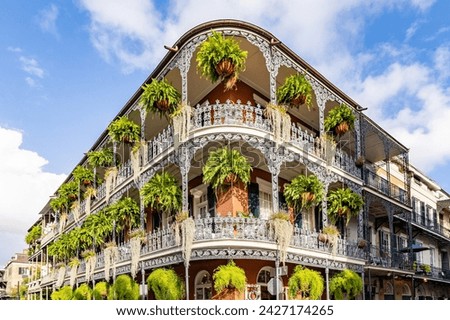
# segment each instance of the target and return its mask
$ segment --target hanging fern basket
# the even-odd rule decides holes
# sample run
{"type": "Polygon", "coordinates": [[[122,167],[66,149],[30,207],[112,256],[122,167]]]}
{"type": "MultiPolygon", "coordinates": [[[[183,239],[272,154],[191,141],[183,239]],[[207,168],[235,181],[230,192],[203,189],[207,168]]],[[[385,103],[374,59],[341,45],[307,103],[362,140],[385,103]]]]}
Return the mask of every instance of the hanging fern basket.
{"type": "Polygon", "coordinates": [[[296,97],[297,98],[292,99],[291,104],[293,106],[298,108],[299,107],[304,104],[305,104],[306,100],[306,96],[301,94],[296,97]]]}
{"type": "Polygon", "coordinates": [[[348,131],[349,131],[349,126],[347,122],[345,121],[344,121],[340,123],[340,124],[336,126],[334,130],[336,135],[340,136],[344,134],[348,131]]]}
{"type": "Polygon", "coordinates": [[[302,195],[302,199],[304,203],[310,203],[314,202],[314,201],[316,197],[316,195],[314,193],[310,192],[304,192],[302,195]]]}
{"type": "Polygon", "coordinates": [[[215,69],[219,77],[226,78],[230,76],[234,73],[235,69],[235,68],[234,64],[231,59],[222,59],[215,67],[215,69]]]}
{"type": "Polygon", "coordinates": [[[155,103],[156,108],[163,112],[166,112],[170,107],[169,101],[164,99],[165,100],[160,100],[155,103]]]}

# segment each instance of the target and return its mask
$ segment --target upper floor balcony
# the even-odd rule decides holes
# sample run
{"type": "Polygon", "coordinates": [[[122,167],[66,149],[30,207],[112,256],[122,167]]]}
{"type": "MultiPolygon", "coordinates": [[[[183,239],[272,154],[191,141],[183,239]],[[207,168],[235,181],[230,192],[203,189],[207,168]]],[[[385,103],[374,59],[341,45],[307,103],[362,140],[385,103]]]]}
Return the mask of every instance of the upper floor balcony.
{"type": "MultiPolygon", "coordinates": [[[[233,248],[234,258],[256,257],[274,260],[276,256],[267,252],[275,252],[278,248],[274,232],[269,221],[252,217],[246,218],[245,217],[221,217],[196,218],[194,240],[193,239],[191,261],[209,259],[219,256],[221,251],[233,248]]],[[[314,258],[326,257],[344,263],[355,263],[362,264],[365,254],[363,250],[358,247],[356,242],[345,239],[338,239],[336,247],[332,248],[318,240],[318,233],[295,227],[287,252],[286,262],[296,261],[296,256],[306,257],[309,265],[320,267],[319,262],[314,258]]],[[[172,224],[165,228],[147,233],[140,252],[140,261],[145,264],[151,261],[159,261],[164,264],[159,258],[166,256],[172,264],[181,254],[181,246],[176,243],[175,229],[172,224]]],[[[118,246],[119,256],[115,266],[128,272],[132,257],[131,242],[125,242],[118,246]]],[[[104,271],[105,265],[103,251],[97,253],[95,272],[100,273],[104,271]]],[[[56,280],[57,270],[41,279],[42,284],[50,283],[56,280]]],[[[83,260],[78,269],[78,277],[80,281],[84,281],[86,267],[83,260]]]]}
{"type": "Polygon", "coordinates": [[[378,191],[382,194],[388,197],[396,200],[405,205],[409,205],[410,201],[409,200],[407,191],[394,184],[390,182],[386,179],[367,169],[365,169],[364,174],[364,181],[366,185],[378,191]]]}

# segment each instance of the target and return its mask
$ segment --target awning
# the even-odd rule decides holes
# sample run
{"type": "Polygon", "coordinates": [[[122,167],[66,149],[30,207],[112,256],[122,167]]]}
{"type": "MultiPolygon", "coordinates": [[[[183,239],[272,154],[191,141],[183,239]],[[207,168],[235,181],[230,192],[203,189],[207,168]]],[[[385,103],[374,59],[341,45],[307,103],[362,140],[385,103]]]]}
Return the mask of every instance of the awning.
{"type": "Polygon", "coordinates": [[[401,249],[400,252],[403,253],[410,253],[411,251],[414,252],[419,252],[429,250],[431,249],[428,247],[415,244],[414,244],[410,247],[406,247],[401,249]]]}

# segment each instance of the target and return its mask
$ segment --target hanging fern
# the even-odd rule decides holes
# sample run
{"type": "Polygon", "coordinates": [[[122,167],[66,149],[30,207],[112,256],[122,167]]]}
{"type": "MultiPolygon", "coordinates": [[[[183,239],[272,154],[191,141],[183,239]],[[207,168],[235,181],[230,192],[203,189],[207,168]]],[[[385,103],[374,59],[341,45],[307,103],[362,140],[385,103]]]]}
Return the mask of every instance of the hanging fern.
{"type": "Polygon", "coordinates": [[[82,283],[73,293],[73,300],[91,300],[93,295],[92,289],[91,289],[87,283],[82,283]]]}
{"type": "Polygon", "coordinates": [[[60,289],[56,291],[52,292],[51,296],[51,300],[72,300],[73,296],[73,291],[71,286],[65,286],[60,289]]]}
{"type": "Polygon", "coordinates": [[[110,300],[139,300],[139,286],[129,275],[123,274],[117,277],[113,284],[110,288],[108,298],[110,300]]]}
{"type": "Polygon", "coordinates": [[[148,286],[154,294],[157,300],[180,300],[184,298],[185,294],[185,287],[182,279],[176,273],[173,269],[159,268],[151,272],[147,279],[148,286]]]}
{"type": "Polygon", "coordinates": [[[323,185],[317,177],[313,175],[306,176],[304,175],[298,175],[288,184],[284,184],[284,194],[287,204],[292,207],[297,211],[304,209],[308,209],[313,206],[317,206],[322,201],[324,193],[324,189],[323,185]]]}
{"type": "Polygon", "coordinates": [[[356,217],[362,208],[364,203],[362,197],[348,188],[340,188],[330,192],[327,199],[328,205],[327,213],[330,220],[333,224],[336,224],[337,220],[343,216],[346,220],[346,226],[352,217],[356,217]]]}
{"type": "Polygon", "coordinates": [[[232,290],[234,289],[240,292],[244,290],[246,285],[247,280],[244,269],[237,266],[233,260],[231,260],[225,265],[221,265],[216,268],[213,273],[214,289],[218,293],[226,289],[232,290]]]}
{"type": "Polygon", "coordinates": [[[349,300],[354,299],[362,292],[363,288],[363,281],[361,277],[357,273],[349,269],[345,269],[331,277],[329,286],[330,288],[330,294],[333,295],[336,300],[341,300],[345,299],[349,300]]]}
{"type": "Polygon", "coordinates": [[[145,84],[142,88],[144,90],[141,96],[140,101],[141,105],[145,108],[146,112],[149,112],[157,114],[161,117],[172,113],[176,110],[181,99],[180,93],[166,79],[159,80],[154,78],[149,84],[145,84]]]}
{"type": "Polygon", "coordinates": [[[109,135],[114,142],[135,142],[140,140],[140,126],[132,121],[125,116],[121,116],[112,122],[108,127],[108,131],[109,135]]]}
{"type": "Polygon", "coordinates": [[[95,300],[106,300],[108,297],[109,288],[109,284],[107,282],[103,281],[96,283],[93,290],[93,296],[95,300]]]}
{"type": "Polygon", "coordinates": [[[162,212],[171,212],[180,210],[182,205],[182,193],[177,181],[172,175],[167,172],[163,172],[154,175],[143,187],[140,192],[145,205],[162,212]]]}
{"type": "Polygon", "coordinates": [[[198,69],[202,75],[214,83],[218,80],[226,80],[225,85],[225,90],[228,90],[234,87],[240,73],[245,70],[245,64],[248,52],[241,49],[238,42],[232,37],[226,37],[220,33],[213,31],[211,35],[201,44],[196,59],[198,65],[198,69]],[[228,67],[221,67],[221,63],[222,63],[228,67]]]}
{"type": "Polygon", "coordinates": [[[239,180],[246,185],[250,182],[250,173],[252,168],[245,156],[244,156],[237,150],[226,148],[221,148],[210,153],[207,161],[203,168],[203,182],[208,183],[216,190],[226,184],[235,183],[239,180]]]}
{"type": "Polygon", "coordinates": [[[334,131],[335,134],[340,135],[344,133],[349,130],[354,130],[354,125],[356,118],[352,110],[348,105],[344,104],[340,104],[329,111],[324,121],[324,125],[325,131],[334,131]],[[343,127],[339,127],[341,124],[343,127]]]}
{"type": "Polygon", "coordinates": [[[297,265],[294,270],[288,281],[289,293],[290,298],[292,299],[299,298],[297,299],[319,300],[321,297],[324,290],[324,280],[320,272],[304,267],[300,265],[297,265]]]}
{"type": "Polygon", "coordinates": [[[284,84],[278,88],[276,94],[278,103],[297,107],[305,103],[308,109],[312,106],[312,87],[303,74],[295,74],[286,78],[284,84]]]}
{"type": "Polygon", "coordinates": [[[114,155],[112,149],[108,148],[104,148],[102,149],[93,151],[89,151],[87,155],[89,164],[94,168],[101,167],[109,167],[113,165],[114,159],[114,155]]]}

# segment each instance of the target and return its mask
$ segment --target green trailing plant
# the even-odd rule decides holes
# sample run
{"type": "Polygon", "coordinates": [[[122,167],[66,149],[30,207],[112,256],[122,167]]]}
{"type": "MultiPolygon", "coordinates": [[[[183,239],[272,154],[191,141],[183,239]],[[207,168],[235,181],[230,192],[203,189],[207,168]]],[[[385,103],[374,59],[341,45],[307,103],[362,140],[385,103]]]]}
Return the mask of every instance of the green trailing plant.
{"type": "Polygon", "coordinates": [[[221,265],[216,268],[213,274],[214,288],[217,293],[220,293],[224,290],[236,290],[242,292],[245,288],[247,280],[244,270],[235,264],[234,260],[230,260],[226,265],[221,265]]]}
{"type": "Polygon", "coordinates": [[[25,242],[29,245],[36,243],[36,241],[40,239],[42,235],[42,229],[41,225],[36,225],[31,228],[31,229],[27,234],[25,238],[25,242]]]}
{"type": "Polygon", "coordinates": [[[108,212],[108,207],[96,213],[89,215],[84,221],[82,225],[82,245],[81,245],[84,249],[88,249],[94,244],[98,246],[102,245],[107,237],[112,234],[113,230],[113,221],[112,217],[108,212]]]}
{"type": "Polygon", "coordinates": [[[136,142],[140,140],[140,126],[125,116],[121,116],[114,120],[108,127],[108,132],[111,139],[115,142],[122,142],[129,143],[136,142]]]}
{"type": "Polygon", "coordinates": [[[200,46],[196,59],[198,65],[198,69],[203,76],[213,82],[220,80],[225,82],[225,90],[229,90],[235,87],[239,74],[245,70],[245,64],[248,52],[241,49],[238,42],[232,37],[226,37],[219,32],[213,31],[212,33],[200,46]]]}
{"type": "Polygon", "coordinates": [[[224,147],[210,153],[206,163],[203,168],[203,182],[210,184],[212,188],[216,190],[221,187],[240,181],[246,185],[250,182],[250,173],[252,168],[246,157],[241,154],[238,150],[231,149],[224,147]]]}
{"type": "Polygon", "coordinates": [[[353,130],[356,117],[355,116],[351,108],[343,103],[330,110],[325,118],[324,123],[325,131],[330,131],[334,132],[338,136],[343,134],[350,130],[353,130]]]}
{"type": "Polygon", "coordinates": [[[103,167],[110,167],[114,165],[114,155],[112,149],[108,148],[103,148],[99,150],[89,151],[87,155],[88,159],[88,163],[94,168],[103,167]]]}
{"type": "Polygon", "coordinates": [[[139,286],[129,275],[123,274],[118,276],[114,282],[110,287],[108,298],[110,300],[139,300],[139,286]]]}
{"type": "Polygon", "coordinates": [[[88,284],[84,283],[74,290],[72,300],[91,300],[93,295],[92,289],[90,288],[88,284]]]}
{"type": "Polygon", "coordinates": [[[145,109],[148,112],[159,114],[160,117],[165,116],[171,114],[176,110],[181,99],[181,96],[177,89],[165,79],[160,80],[156,79],[152,79],[152,80],[149,84],[145,84],[142,88],[144,90],[141,96],[140,101],[141,104],[145,109]]]}
{"type": "Polygon", "coordinates": [[[305,104],[309,110],[312,104],[312,87],[303,74],[295,74],[286,78],[284,84],[277,89],[276,94],[278,103],[296,107],[305,104]]]}
{"type": "Polygon", "coordinates": [[[431,273],[431,266],[428,264],[421,264],[420,267],[421,270],[426,273],[431,273]]]}
{"type": "Polygon", "coordinates": [[[109,285],[106,281],[102,281],[96,283],[93,290],[93,296],[95,300],[107,300],[108,297],[109,285]]]}
{"type": "Polygon", "coordinates": [[[148,286],[153,292],[157,300],[180,300],[184,298],[185,294],[185,289],[183,281],[176,273],[173,269],[159,268],[151,272],[147,279],[148,286]]]}
{"type": "Polygon", "coordinates": [[[142,188],[140,192],[145,205],[162,212],[180,211],[182,204],[182,193],[177,181],[172,175],[167,172],[162,172],[154,175],[142,188]]]}
{"type": "Polygon", "coordinates": [[[327,199],[328,205],[327,213],[330,220],[334,225],[339,218],[345,218],[346,224],[347,225],[352,217],[357,216],[359,212],[362,208],[364,203],[362,196],[354,192],[348,188],[339,188],[330,192],[327,199]]]}
{"type": "Polygon", "coordinates": [[[298,299],[319,300],[323,294],[324,288],[324,280],[320,272],[304,267],[300,265],[297,265],[294,270],[288,281],[289,295],[291,299],[298,299]]]}
{"type": "Polygon", "coordinates": [[[331,277],[329,285],[330,293],[337,300],[342,300],[344,299],[349,300],[354,299],[362,292],[363,286],[363,281],[361,277],[357,273],[349,269],[345,269],[340,272],[336,274],[331,277]]]}
{"type": "Polygon", "coordinates": [[[322,201],[324,193],[324,188],[322,183],[316,176],[312,175],[307,176],[303,175],[298,175],[288,184],[284,184],[284,194],[286,201],[289,206],[293,208],[297,211],[301,211],[303,209],[308,209],[313,206],[316,206],[322,201]]]}
{"type": "Polygon", "coordinates": [[[116,223],[116,231],[120,231],[127,227],[131,229],[138,227],[140,223],[140,210],[139,206],[135,200],[130,197],[126,197],[121,199],[115,203],[109,206],[107,211],[110,216],[110,219],[114,219],[116,223]]]}
{"type": "Polygon", "coordinates": [[[73,291],[71,286],[65,286],[60,289],[53,292],[52,292],[51,296],[51,300],[72,300],[73,296],[73,291]]]}
{"type": "Polygon", "coordinates": [[[79,165],[73,170],[72,174],[74,178],[75,181],[80,184],[87,186],[94,182],[94,173],[88,168],[79,165]]]}

